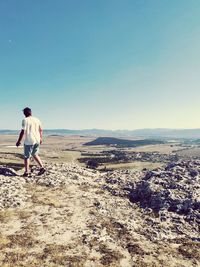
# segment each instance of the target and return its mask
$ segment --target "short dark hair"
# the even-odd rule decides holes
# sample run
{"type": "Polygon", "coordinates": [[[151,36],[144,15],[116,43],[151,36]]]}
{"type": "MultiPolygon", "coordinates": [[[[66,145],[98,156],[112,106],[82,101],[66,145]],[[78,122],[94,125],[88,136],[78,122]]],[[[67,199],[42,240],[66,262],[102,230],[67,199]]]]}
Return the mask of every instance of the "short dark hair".
{"type": "Polygon", "coordinates": [[[32,115],[32,112],[30,108],[28,107],[24,108],[23,111],[25,116],[29,116],[32,115]]]}

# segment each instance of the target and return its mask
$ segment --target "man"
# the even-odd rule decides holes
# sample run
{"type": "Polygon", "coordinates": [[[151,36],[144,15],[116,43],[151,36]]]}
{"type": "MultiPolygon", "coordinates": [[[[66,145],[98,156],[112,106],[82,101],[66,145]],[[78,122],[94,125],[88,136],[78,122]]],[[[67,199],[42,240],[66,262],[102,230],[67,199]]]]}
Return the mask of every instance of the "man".
{"type": "Polygon", "coordinates": [[[42,131],[41,124],[40,120],[32,116],[32,112],[30,108],[27,107],[22,110],[25,116],[25,117],[22,121],[22,129],[19,135],[18,142],[17,140],[16,146],[18,147],[21,143],[22,138],[25,136],[24,145],[24,159],[25,171],[23,175],[25,177],[30,176],[30,157],[33,156],[33,157],[39,165],[40,166],[40,170],[38,174],[38,175],[42,175],[45,171],[45,169],[41,160],[38,154],[39,152],[39,148],[42,143],[42,131]]]}

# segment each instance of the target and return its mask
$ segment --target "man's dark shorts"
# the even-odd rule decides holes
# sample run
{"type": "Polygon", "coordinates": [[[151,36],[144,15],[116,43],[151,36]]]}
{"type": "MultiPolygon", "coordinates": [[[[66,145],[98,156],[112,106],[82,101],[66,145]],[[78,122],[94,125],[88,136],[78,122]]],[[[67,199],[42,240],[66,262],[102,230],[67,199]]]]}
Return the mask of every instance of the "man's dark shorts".
{"type": "Polygon", "coordinates": [[[33,145],[24,145],[24,158],[27,159],[31,157],[32,156],[34,156],[38,154],[39,153],[39,149],[40,145],[37,143],[33,145]]]}

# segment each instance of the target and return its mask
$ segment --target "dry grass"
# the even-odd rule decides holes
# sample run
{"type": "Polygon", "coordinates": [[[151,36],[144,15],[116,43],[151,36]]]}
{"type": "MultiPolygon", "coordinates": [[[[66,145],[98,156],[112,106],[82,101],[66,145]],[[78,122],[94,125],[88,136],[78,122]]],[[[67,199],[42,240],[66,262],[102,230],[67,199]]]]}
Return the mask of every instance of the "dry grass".
{"type": "Polygon", "coordinates": [[[144,255],[146,254],[144,250],[141,246],[142,245],[140,245],[136,243],[131,242],[127,244],[126,248],[127,248],[129,253],[132,255],[137,255],[135,254],[140,255],[144,255]]]}
{"type": "Polygon", "coordinates": [[[197,148],[190,148],[178,151],[177,154],[182,157],[199,157],[200,153],[200,149],[199,147],[197,148]]]}
{"type": "Polygon", "coordinates": [[[105,245],[104,244],[100,244],[99,249],[99,251],[102,255],[100,261],[103,266],[117,266],[117,261],[119,264],[119,260],[124,257],[123,256],[120,252],[115,251],[109,248],[105,245]]]}
{"type": "Polygon", "coordinates": [[[8,237],[0,235],[0,250],[2,250],[2,249],[7,247],[10,243],[10,239],[8,237]]]}
{"type": "Polygon", "coordinates": [[[24,264],[23,263],[27,257],[27,250],[23,249],[19,249],[18,251],[14,251],[4,252],[4,258],[2,260],[2,265],[5,266],[13,267],[16,266],[24,266],[20,264],[24,264]]]}
{"type": "Polygon", "coordinates": [[[63,207],[62,203],[58,201],[55,197],[53,198],[52,198],[49,196],[44,196],[46,197],[35,195],[33,195],[32,198],[32,202],[35,203],[42,205],[46,205],[55,207],[56,208],[63,207]]]}
{"type": "Polygon", "coordinates": [[[33,192],[31,199],[33,204],[46,205],[51,206],[56,208],[60,208],[65,207],[65,205],[62,200],[59,199],[58,194],[57,192],[57,194],[53,191],[50,189],[46,188],[45,191],[45,196],[44,194],[37,191],[33,192]]]}
{"type": "Polygon", "coordinates": [[[163,267],[167,265],[163,265],[157,264],[154,262],[148,262],[148,263],[143,260],[144,259],[138,258],[137,258],[135,262],[135,263],[134,267],[163,267]]]}
{"type": "Polygon", "coordinates": [[[19,210],[17,213],[18,218],[21,220],[25,220],[31,217],[32,215],[33,214],[29,211],[25,210],[19,210]]]}
{"type": "Polygon", "coordinates": [[[15,211],[13,210],[1,210],[0,213],[0,223],[6,223],[10,221],[15,215],[15,211]]]}
{"type": "Polygon", "coordinates": [[[140,152],[157,152],[165,154],[173,153],[171,152],[178,150],[182,148],[179,143],[174,143],[173,147],[171,144],[164,144],[150,145],[133,148],[130,148],[129,151],[140,152]]]}
{"type": "Polygon", "coordinates": [[[22,232],[24,233],[10,235],[6,237],[10,240],[10,245],[11,247],[15,247],[17,246],[22,248],[22,247],[26,248],[30,248],[35,246],[37,242],[35,240],[33,236],[33,232],[25,231],[22,232]]]}
{"type": "Polygon", "coordinates": [[[185,258],[191,259],[195,259],[200,261],[200,243],[194,242],[186,242],[188,243],[184,243],[178,248],[178,252],[185,258]]]}
{"type": "Polygon", "coordinates": [[[42,258],[48,259],[50,263],[56,264],[56,266],[75,266],[79,267],[83,266],[82,263],[84,257],[82,256],[84,255],[80,256],[75,255],[73,256],[68,254],[69,246],[59,245],[53,244],[49,244],[48,246],[47,244],[43,251],[42,258]]]}
{"type": "Polygon", "coordinates": [[[60,266],[53,263],[50,263],[43,258],[43,254],[41,253],[34,253],[27,251],[29,250],[19,248],[18,250],[14,251],[10,251],[4,252],[4,254],[0,259],[0,266],[3,267],[47,267],[57,267],[60,266]]]}

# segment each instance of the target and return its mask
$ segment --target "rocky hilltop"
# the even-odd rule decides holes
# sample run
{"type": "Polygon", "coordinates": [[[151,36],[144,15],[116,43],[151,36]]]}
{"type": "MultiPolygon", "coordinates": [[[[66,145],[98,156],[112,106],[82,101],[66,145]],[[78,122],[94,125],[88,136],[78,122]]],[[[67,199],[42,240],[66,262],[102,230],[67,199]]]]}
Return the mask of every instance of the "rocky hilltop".
{"type": "Polygon", "coordinates": [[[144,266],[172,266],[177,267],[200,266],[200,161],[193,161],[179,161],[151,171],[145,170],[140,172],[131,170],[119,170],[101,173],[97,171],[84,168],[74,164],[46,164],[47,172],[42,176],[37,176],[38,168],[32,168],[32,176],[25,179],[19,176],[17,172],[2,165],[0,169],[0,206],[1,212],[0,216],[1,230],[0,242],[1,252],[0,258],[1,266],[110,266],[144,266]]]}

